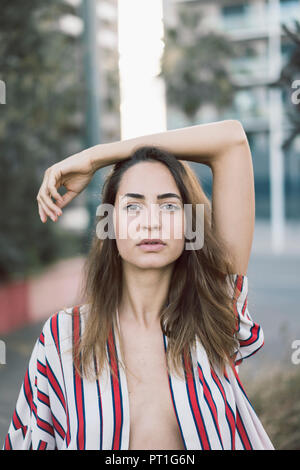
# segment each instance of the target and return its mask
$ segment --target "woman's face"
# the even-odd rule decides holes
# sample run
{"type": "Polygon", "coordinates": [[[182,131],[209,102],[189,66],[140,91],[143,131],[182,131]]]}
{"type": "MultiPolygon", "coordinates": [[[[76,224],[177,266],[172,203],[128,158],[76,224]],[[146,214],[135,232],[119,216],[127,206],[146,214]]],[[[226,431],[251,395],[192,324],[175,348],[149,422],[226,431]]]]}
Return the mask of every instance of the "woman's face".
{"type": "Polygon", "coordinates": [[[174,179],[167,167],[159,162],[142,162],[136,164],[127,170],[122,177],[115,201],[114,225],[117,246],[121,259],[141,268],[156,268],[163,267],[175,261],[181,254],[184,248],[184,209],[182,200],[174,179]],[[140,244],[143,239],[159,239],[165,244],[159,245],[140,244]]]}

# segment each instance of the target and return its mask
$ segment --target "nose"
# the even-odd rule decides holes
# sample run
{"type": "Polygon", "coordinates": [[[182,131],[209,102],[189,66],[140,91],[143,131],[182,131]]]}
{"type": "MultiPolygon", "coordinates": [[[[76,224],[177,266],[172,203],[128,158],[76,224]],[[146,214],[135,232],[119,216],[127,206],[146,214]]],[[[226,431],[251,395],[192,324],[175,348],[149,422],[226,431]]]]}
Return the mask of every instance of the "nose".
{"type": "Polygon", "coordinates": [[[149,208],[143,212],[141,220],[141,225],[142,229],[153,230],[159,230],[161,227],[161,213],[160,209],[159,204],[151,204],[149,208]]]}

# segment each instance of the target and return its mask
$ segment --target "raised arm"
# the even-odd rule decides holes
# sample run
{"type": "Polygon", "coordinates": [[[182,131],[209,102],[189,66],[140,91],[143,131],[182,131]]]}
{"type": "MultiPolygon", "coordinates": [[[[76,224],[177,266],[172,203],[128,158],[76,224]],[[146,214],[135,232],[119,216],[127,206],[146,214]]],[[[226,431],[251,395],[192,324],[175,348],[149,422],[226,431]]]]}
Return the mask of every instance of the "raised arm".
{"type": "Polygon", "coordinates": [[[141,145],[150,145],[159,146],[166,149],[179,159],[201,163],[207,165],[211,168],[213,176],[212,209],[212,227],[216,235],[223,239],[231,256],[235,273],[246,274],[252,245],[255,220],[255,201],[253,169],[251,152],[245,132],[241,123],[236,120],[225,120],[216,122],[188,127],[145,136],[105,145],[93,147],[87,150],[96,169],[103,166],[125,158],[141,145]]]}
{"type": "Polygon", "coordinates": [[[254,179],[251,153],[246,135],[241,123],[236,120],[225,120],[206,124],[202,124],[105,144],[101,144],[91,147],[56,164],[49,168],[45,174],[44,180],[38,196],[40,216],[43,221],[47,221],[47,215],[57,212],[85,188],[95,171],[129,157],[136,148],[145,145],[159,146],[167,150],[179,159],[201,163],[210,167],[213,175],[212,212],[212,227],[216,235],[224,240],[232,257],[235,273],[246,274],[253,238],[255,214],[254,179]],[[69,190],[62,198],[57,191],[62,184],[69,190]],[[56,204],[52,201],[51,196],[56,200],[56,204]]]}

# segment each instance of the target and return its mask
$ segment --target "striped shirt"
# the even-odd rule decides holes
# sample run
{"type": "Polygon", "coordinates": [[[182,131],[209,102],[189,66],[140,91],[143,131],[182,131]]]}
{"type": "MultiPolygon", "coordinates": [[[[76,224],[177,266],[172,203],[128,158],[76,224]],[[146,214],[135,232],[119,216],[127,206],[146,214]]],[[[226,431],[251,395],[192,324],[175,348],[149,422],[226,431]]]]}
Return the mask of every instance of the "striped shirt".
{"type": "MultiPolygon", "coordinates": [[[[2,449],[19,449],[30,450],[55,449],[62,450],[69,449],[128,450],[130,427],[129,398],[125,371],[113,358],[118,358],[122,361],[118,336],[112,326],[107,344],[107,352],[110,363],[119,380],[106,368],[97,380],[91,381],[80,377],[75,369],[72,357],[72,337],[79,339],[84,327],[83,313],[86,312],[87,304],[59,311],[46,321],[33,350],[4,444],[2,449]]],[[[169,373],[169,387],[174,411],[184,446],[188,450],[241,450],[274,449],[270,440],[251,404],[239,377],[237,367],[244,359],[249,357],[263,346],[264,338],[262,328],[252,320],[247,307],[248,279],[246,275],[234,274],[235,290],[234,310],[236,314],[239,348],[236,352],[234,368],[227,365],[223,374],[211,367],[204,349],[197,339],[196,349],[190,349],[193,368],[189,369],[185,359],[182,355],[182,362],[185,374],[184,380],[169,373]]],[[[165,350],[169,339],[162,332],[165,350]]]]}

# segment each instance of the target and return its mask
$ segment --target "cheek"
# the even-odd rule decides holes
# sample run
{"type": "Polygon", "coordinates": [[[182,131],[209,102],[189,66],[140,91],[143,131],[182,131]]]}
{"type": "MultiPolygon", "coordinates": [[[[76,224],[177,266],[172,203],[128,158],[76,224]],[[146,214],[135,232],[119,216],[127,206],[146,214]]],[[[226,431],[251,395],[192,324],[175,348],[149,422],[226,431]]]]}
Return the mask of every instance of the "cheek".
{"type": "Polygon", "coordinates": [[[121,209],[118,213],[117,209],[114,213],[114,220],[113,218],[115,237],[117,246],[120,253],[123,258],[127,258],[129,256],[139,239],[139,234],[137,230],[137,222],[135,217],[127,213],[121,209]]]}

